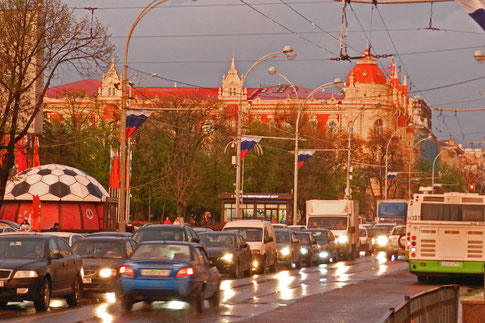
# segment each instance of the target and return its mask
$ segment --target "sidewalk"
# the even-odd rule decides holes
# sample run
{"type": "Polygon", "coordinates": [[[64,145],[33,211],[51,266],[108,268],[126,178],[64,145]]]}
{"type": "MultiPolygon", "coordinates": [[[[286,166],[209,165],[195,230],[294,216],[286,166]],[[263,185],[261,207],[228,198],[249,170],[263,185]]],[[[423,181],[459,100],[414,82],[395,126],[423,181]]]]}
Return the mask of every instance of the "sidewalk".
{"type": "Polygon", "coordinates": [[[295,303],[287,306],[282,306],[275,310],[254,318],[245,322],[276,322],[280,323],[291,322],[364,322],[374,323],[383,321],[389,313],[389,308],[394,308],[404,301],[404,296],[410,296],[437,286],[430,284],[419,284],[414,276],[407,271],[399,271],[379,278],[366,280],[356,284],[351,284],[341,288],[332,290],[328,292],[311,296],[301,299],[295,303]]]}

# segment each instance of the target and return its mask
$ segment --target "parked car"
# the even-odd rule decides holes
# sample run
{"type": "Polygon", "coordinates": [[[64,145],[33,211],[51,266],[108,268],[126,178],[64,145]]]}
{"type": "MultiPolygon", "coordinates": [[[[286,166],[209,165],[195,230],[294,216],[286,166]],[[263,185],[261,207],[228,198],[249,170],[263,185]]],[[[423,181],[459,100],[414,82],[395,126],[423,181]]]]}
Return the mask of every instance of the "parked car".
{"type": "Polygon", "coordinates": [[[83,261],[84,275],[82,281],[82,290],[86,294],[113,292],[115,286],[116,270],[118,266],[130,256],[136,247],[136,243],[133,239],[125,237],[97,236],[90,236],[76,242],[72,248],[73,252],[81,256],[83,261]]]}
{"type": "Polygon", "coordinates": [[[372,245],[373,246],[371,237],[369,234],[369,227],[360,225],[359,228],[360,249],[359,251],[361,252],[363,251],[366,256],[371,254],[373,249],[372,245]]]}
{"type": "Polygon", "coordinates": [[[90,234],[89,236],[105,236],[120,237],[129,238],[133,237],[133,234],[130,232],[122,232],[106,231],[103,231],[99,232],[95,232],[90,234]]]}
{"type": "Polygon", "coordinates": [[[208,299],[211,306],[215,307],[219,306],[220,292],[220,275],[216,268],[210,265],[202,245],[188,242],[149,241],[140,243],[128,260],[118,267],[117,286],[117,294],[120,299],[123,310],[130,311],[134,303],[138,301],[165,301],[176,300],[189,302],[196,311],[201,312],[204,300],[208,299]]]}
{"type": "Polygon", "coordinates": [[[7,220],[0,220],[0,227],[9,227],[13,229],[15,230],[13,231],[20,231],[20,225],[15,222],[7,220]]]}
{"type": "Polygon", "coordinates": [[[276,240],[278,253],[278,265],[290,268],[301,268],[302,264],[301,246],[300,242],[293,231],[290,229],[284,228],[286,229],[275,229],[276,240]]]}
{"type": "Polygon", "coordinates": [[[338,260],[338,248],[335,236],[333,234],[330,230],[326,229],[307,229],[303,231],[311,233],[317,242],[319,248],[318,257],[318,264],[333,262],[338,260]]]}
{"type": "Polygon", "coordinates": [[[210,228],[206,227],[192,227],[193,230],[198,233],[208,232],[212,232],[214,231],[210,228]]]}
{"type": "Polygon", "coordinates": [[[224,226],[223,231],[229,231],[238,232],[247,242],[251,248],[252,258],[252,270],[261,273],[265,273],[268,266],[272,272],[276,271],[277,261],[277,257],[276,238],[274,230],[270,222],[257,219],[252,220],[238,220],[229,222],[224,226]]]}
{"type": "Polygon", "coordinates": [[[310,232],[298,231],[293,232],[299,240],[301,244],[301,253],[306,266],[312,266],[318,264],[319,260],[319,248],[316,240],[310,232]]]}
{"type": "Polygon", "coordinates": [[[148,225],[141,228],[134,234],[133,239],[138,243],[146,241],[182,241],[193,242],[200,243],[200,238],[196,232],[190,227],[186,225],[153,224],[155,225],[148,225]]]}
{"type": "Polygon", "coordinates": [[[74,243],[75,242],[84,238],[81,234],[69,232],[61,232],[55,231],[53,232],[42,232],[39,234],[47,234],[57,236],[63,239],[72,247],[74,243]]]}
{"type": "Polygon", "coordinates": [[[251,250],[248,244],[240,234],[235,232],[225,231],[227,232],[212,232],[200,233],[201,242],[203,242],[208,253],[208,257],[211,264],[216,266],[220,273],[229,274],[236,278],[240,278],[243,274],[248,277],[251,272],[251,262],[252,258],[251,254],[251,250]]]}
{"type": "Polygon", "coordinates": [[[406,225],[398,225],[393,228],[389,235],[388,239],[388,243],[386,253],[388,259],[396,258],[400,255],[404,255],[405,251],[406,239],[406,225]]]}
{"type": "Polygon", "coordinates": [[[0,306],[4,306],[9,302],[33,301],[36,311],[45,311],[49,308],[51,297],[65,297],[69,306],[76,306],[79,302],[81,291],[82,267],[82,261],[80,256],[73,254],[68,244],[61,238],[50,235],[43,235],[32,232],[5,234],[0,236],[0,257],[1,261],[0,278],[0,306]]]}

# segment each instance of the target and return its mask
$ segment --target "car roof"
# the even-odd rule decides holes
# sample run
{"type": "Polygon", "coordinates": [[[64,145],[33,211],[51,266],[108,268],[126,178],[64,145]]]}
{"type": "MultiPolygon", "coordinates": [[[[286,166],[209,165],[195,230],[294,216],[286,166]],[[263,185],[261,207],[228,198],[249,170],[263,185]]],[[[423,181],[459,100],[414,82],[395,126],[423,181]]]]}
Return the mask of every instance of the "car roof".
{"type": "Polygon", "coordinates": [[[138,231],[154,229],[172,229],[177,228],[182,229],[187,226],[182,225],[172,224],[149,224],[151,225],[144,226],[138,229],[138,231]]]}
{"type": "Polygon", "coordinates": [[[288,228],[274,228],[274,231],[277,232],[294,232],[294,231],[288,228]]]}
{"type": "Polygon", "coordinates": [[[238,235],[239,233],[232,231],[208,231],[206,232],[198,232],[199,236],[208,235],[238,235]]]}
{"type": "Polygon", "coordinates": [[[148,244],[162,244],[181,245],[185,245],[197,247],[196,246],[202,247],[203,246],[198,243],[191,242],[185,241],[170,241],[165,240],[161,241],[144,241],[139,243],[138,246],[148,244]]]}
{"type": "Polygon", "coordinates": [[[68,237],[72,235],[80,235],[79,233],[67,232],[60,232],[57,231],[53,232],[39,232],[39,234],[50,235],[52,235],[62,237],[68,237]]]}
{"type": "Polygon", "coordinates": [[[300,231],[303,232],[316,232],[323,231],[328,232],[331,230],[324,228],[310,228],[308,229],[304,229],[300,231]]]}
{"type": "Polygon", "coordinates": [[[81,240],[78,241],[85,241],[90,240],[88,241],[95,240],[103,240],[107,241],[130,240],[134,240],[130,237],[116,236],[104,236],[101,235],[97,236],[89,236],[85,237],[81,240]]]}
{"type": "Polygon", "coordinates": [[[36,238],[45,240],[49,238],[51,236],[46,234],[41,234],[38,232],[8,232],[1,235],[0,234],[0,238],[7,237],[17,236],[26,237],[34,237],[36,238]]]}
{"type": "Polygon", "coordinates": [[[250,228],[254,227],[255,228],[259,228],[264,226],[267,225],[271,226],[271,222],[261,219],[248,219],[244,220],[237,220],[229,222],[223,227],[225,228],[238,227],[245,227],[250,228]]]}

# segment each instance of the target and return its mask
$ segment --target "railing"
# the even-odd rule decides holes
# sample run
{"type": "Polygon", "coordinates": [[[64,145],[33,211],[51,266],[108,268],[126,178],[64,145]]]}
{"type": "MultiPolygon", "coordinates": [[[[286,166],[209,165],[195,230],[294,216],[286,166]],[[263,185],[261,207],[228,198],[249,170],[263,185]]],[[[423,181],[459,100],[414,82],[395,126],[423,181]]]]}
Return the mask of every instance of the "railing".
{"type": "Polygon", "coordinates": [[[458,315],[459,285],[447,285],[432,289],[410,297],[405,295],[405,302],[395,308],[391,308],[391,313],[383,323],[406,323],[410,322],[421,323],[427,322],[456,323],[458,319],[458,315]]]}

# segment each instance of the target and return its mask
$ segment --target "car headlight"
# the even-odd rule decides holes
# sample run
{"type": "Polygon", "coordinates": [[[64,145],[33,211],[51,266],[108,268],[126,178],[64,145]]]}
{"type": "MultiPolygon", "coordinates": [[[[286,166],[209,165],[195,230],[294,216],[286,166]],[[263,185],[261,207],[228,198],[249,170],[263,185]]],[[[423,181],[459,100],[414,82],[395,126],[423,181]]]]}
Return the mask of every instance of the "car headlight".
{"type": "Polygon", "coordinates": [[[379,236],[377,239],[377,243],[379,246],[383,246],[387,245],[388,241],[388,237],[384,236],[379,236]]]}
{"type": "Polygon", "coordinates": [[[348,242],[348,240],[349,240],[347,235],[343,235],[339,236],[337,240],[339,242],[337,243],[344,244],[348,242]]]}
{"type": "Polygon", "coordinates": [[[371,239],[372,244],[375,244],[376,243],[376,239],[374,238],[371,239]]]}
{"type": "Polygon", "coordinates": [[[226,253],[223,257],[222,255],[222,259],[227,262],[232,262],[233,256],[234,255],[230,253],[226,253]]]}
{"type": "Polygon", "coordinates": [[[323,251],[319,253],[319,257],[322,258],[327,258],[329,257],[329,253],[327,251],[323,251]]]}
{"type": "Polygon", "coordinates": [[[286,256],[290,254],[290,249],[287,247],[285,247],[281,249],[280,252],[283,256],[286,256]]]}
{"type": "Polygon", "coordinates": [[[13,278],[34,278],[38,277],[38,275],[36,271],[27,271],[21,270],[16,272],[13,278]]]}
{"type": "Polygon", "coordinates": [[[306,255],[308,253],[308,249],[304,247],[302,247],[300,251],[302,253],[300,254],[306,255]]]}
{"type": "Polygon", "coordinates": [[[116,271],[114,269],[108,268],[104,268],[99,271],[99,276],[103,278],[108,278],[112,276],[116,275],[116,271]]]}
{"type": "Polygon", "coordinates": [[[81,277],[82,278],[84,278],[84,270],[82,267],[80,271],[81,277]]]}

